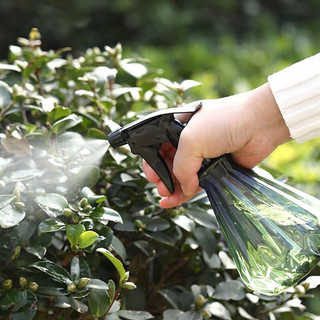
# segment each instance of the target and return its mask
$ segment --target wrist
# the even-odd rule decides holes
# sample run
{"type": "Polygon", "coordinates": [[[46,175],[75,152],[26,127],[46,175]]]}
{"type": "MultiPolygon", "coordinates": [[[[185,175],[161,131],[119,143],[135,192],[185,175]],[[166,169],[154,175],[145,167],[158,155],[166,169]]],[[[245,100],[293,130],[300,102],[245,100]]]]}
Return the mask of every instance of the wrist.
{"type": "Polygon", "coordinates": [[[260,137],[262,136],[275,148],[280,145],[291,140],[290,133],[272,92],[270,88],[268,83],[265,84],[251,91],[251,101],[250,105],[252,110],[252,114],[253,118],[251,120],[253,123],[256,132],[260,137]]]}

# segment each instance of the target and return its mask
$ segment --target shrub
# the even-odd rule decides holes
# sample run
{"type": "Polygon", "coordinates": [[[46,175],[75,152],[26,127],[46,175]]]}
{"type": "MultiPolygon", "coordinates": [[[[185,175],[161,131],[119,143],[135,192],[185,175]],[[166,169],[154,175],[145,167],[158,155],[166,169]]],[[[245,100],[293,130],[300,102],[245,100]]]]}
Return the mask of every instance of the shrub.
{"type": "Polygon", "coordinates": [[[113,129],[137,118],[140,113],[184,104],[189,89],[198,84],[190,80],[177,83],[161,77],[161,73],[142,58],[122,58],[122,46],[89,49],[78,58],[73,58],[68,48],[56,51],[43,51],[37,30],[32,31],[29,39],[19,38],[17,46],[10,46],[8,60],[0,64],[1,175],[0,214],[0,261],[0,319],[126,319],[139,320],[155,318],[171,319],[314,319],[313,315],[305,312],[301,299],[309,289],[317,286],[318,277],[311,278],[286,293],[271,297],[252,292],[244,286],[238,275],[206,197],[202,194],[178,208],[167,210],[160,208],[155,187],[146,181],[140,166],[140,159],[132,155],[126,147],[116,150],[109,148],[106,136],[113,129]]]}

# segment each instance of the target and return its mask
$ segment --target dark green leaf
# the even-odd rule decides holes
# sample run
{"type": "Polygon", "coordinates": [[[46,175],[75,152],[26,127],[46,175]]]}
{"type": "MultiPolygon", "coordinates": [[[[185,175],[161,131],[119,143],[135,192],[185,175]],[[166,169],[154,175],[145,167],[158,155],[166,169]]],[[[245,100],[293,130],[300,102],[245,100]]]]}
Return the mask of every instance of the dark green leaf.
{"type": "Polygon", "coordinates": [[[122,261],[125,261],[126,259],[126,250],[122,242],[117,237],[113,235],[111,244],[110,245],[111,248],[121,257],[122,261]]]}
{"type": "Polygon", "coordinates": [[[110,305],[110,297],[108,292],[108,288],[107,284],[106,284],[100,280],[96,279],[92,279],[90,283],[87,286],[90,292],[90,294],[88,297],[88,301],[90,310],[92,314],[98,317],[103,315],[106,312],[110,305]]]}
{"type": "Polygon", "coordinates": [[[159,292],[175,309],[179,309],[180,305],[180,303],[178,295],[173,291],[169,289],[161,289],[163,290],[159,290],[159,292]]]}
{"type": "Polygon", "coordinates": [[[175,241],[169,236],[167,234],[160,232],[154,232],[152,233],[145,233],[146,236],[157,241],[165,244],[170,246],[174,246],[175,241]]]}
{"type": "Polygon", "coordinates": [[[60,282],[67,284],[72,283],[71,277],[69,273],[61,266],[57,264],[50,261],[39,261],[30,265],[31,268],[35,268],[47,274],[51,277],[60,282]]]}
{"type": "Polygon", "coordinates": [[[0,109],[2,109],[8,106],[11,102],[12,101],[11,90],[8,84],[3,81],[0,81],[0,109]]]}
{"type": "Polygon", "coordinates": [[[0,210],[6,206],[10,203],[12,202],[12,201],[15,197],[15,195],[0,195],[0,210]]]}
{"type": "Polygon", "coordinates": [[[15,226],[21,222],[24,218],[25,216],[25,212],[21,210],[18,210],[11,206],[11,204],[10,204],[0,209],[0,226],[3,228],[9,228],[15,226]]]}
{"type": "Polygon", "coordinates": [[[40,245],[35,245],[33,246],[25,247],[25,250],[29,253],[35,256],[40,259],[43,259],[46,253],[46,248],[40,245]]]}
{"type": "Polygon", "coordinates": [[[67,225],[66,232],[67,237],[69,241],[72,245],[78,245],[80,236],[84,231],[85,233],[85,227],[80,223],[76,224],[73,224],[67,225]]]}
{"type": "Polygon", "coordinates": [[[71,110],[70,109],[65,107],[59,106],[60,107],[55,107],[52,111],[47,114],[47,120],[49,123],[53,123],[58,120],[65,117],[69,116],[71,114],[71,110]]]}
{"type": "Polygon", "coordinates": [[[194,235],[196,239],[201,247],[207,254],[209,256],[211,256],[215,253],[216,249],[216,241],[215,237],[212,232],[208,229],[200,227],[197,227],[194,232],[194,235]]]}
{"type": "Polygon", "coordinates": [[[126,319],[131,320],[145,320],[154,318],[149,312],[143,311],[139,311],[123,310],[119,310],[118,313],[119,316],[126,319]]]}
{"type": "Polygon", "coordinates": [[[185,230],[189,232],[192,232],[195,228],[195,222],[191,219],[186,216],[182,215],[179,215],[171,219],[172,221],[179,226],[185,230]]]}
{"type": "Polygon", "coordinates": [[[12,307],[15,311],[22,307],[24,304],[27,296],[27,292],[26,291],[22,291],[15,288],[13,288],[10,290],[5,292],[4,297],[0,300],[0,304],[1,308],[6,310],[12,307]]]}
{"type": "Polygon", "coordinates": [[[122,218],[118,212],[110,208],[102,207],[97,207],[91,212],[90,216],[92,219],[97,220],[101,223],[105,225],[110,221],[120,223],[118,222],[123,223],[123,222],[122,218]]]}
{"type": "Polygon", "coordinates": [[[86,187],[85,187],[81,190],[81,194],[80,192],[82,198],[87,198],[89,204],[95,203],[99,203],[103,202],[106,198],[106,196],[104,195],[96,195],[90,188],[86,187]]]}
{"type": "Polygon", "coordinates": [[[224,282],[220,282],[217,286],[213,295],[213,298],[217,299],[226,300],[236,300],[236,301],[240,300],[244,298],[246,294],[246,292],[244,288],[244,284],[240,281],[236,280],[229,280],[224,282]]]}
{"type": "Polygon", "coordinates": [[[79,172],[75,175],[74,179],[77,186],[81,188],[86,187],[93,187],[97,182],[100,176],[100,171],[99,167],[95,166],[88,166],[81,168],[79,172]]]}
{"type": "Polygon", "coordinates": [[[94,128],[90,128],[88,131],[87,136],[90,138],[101,139],[105,140],[107,139],[107,135],[102,131],[98,129],[94,128]]]}
{"type": "Polygon", "coordinates": [[[74,282],[78,282],[80,278],[80,265],[79,258],[80,257],[76,256],[72,258],[70,267],[70,271],[72,279],[74,282]]]}
{"type": "Polygon", "coordinates": [[[83,302],[79,300],[77,300],[71,297],[70,300],[72,308],[78,312],[79,313],[83,313],[81,314],[87,313],[88,309],[87,305],[83,302]]]}
{"type": "Polygon", "coordinates": [[[211,213],[198,207],[193,206],[185,209],[185,214],[190,218],[203,227],[215,230],[217,229],[217,224],[215,216],[211,213]]]}
{"type": "Polygon", "coordinates": [[[153,218],[153,219],[148,222],[147,222],[146,226],[146,230],[150,231],[155,232],[163,231],[169,228],[170,227],[170,223],[167,221],[161,218],[153,218]]]}
{"type": "Polygon", "coordinates": [[[57,133],[55,134],[60,134],[75,126],[79,124],[82,120],[81,118],[74,114],[72,114],[59,120],[55,122],[52,126],[52,132],[57,133]]]}
{"type": "Polygon", "coordinates": [[[41,196],[36,197],[35,200],[37,204],[41,207],[41,209],[45,211],[45,213],[52,217],[55,217],[59,215],[63,214],[63,210],[68,207],[68,202],[65,197],[59,194],[53,193],[48,193],[48,194],[41,196]]]}
{"type": "Polygon", "coordinates": [[[54,218],[50,218],[41,222],[39,226],[39,231],[42,233],[54,232],[64,230],[66,227],[65,222],[64,224],[61,220],[54,218]]]}

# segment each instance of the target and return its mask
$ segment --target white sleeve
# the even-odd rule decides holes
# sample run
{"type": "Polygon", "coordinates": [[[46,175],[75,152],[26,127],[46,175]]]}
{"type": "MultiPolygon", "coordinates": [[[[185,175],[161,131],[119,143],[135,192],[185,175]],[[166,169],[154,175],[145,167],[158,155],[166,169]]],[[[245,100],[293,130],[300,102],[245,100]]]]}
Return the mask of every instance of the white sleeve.
{"type": "Polygon", "coordinates": [[[300,143],[304,142],[313,138],[320,136],[320,53],[294,64],[281,71],[273,74],[268,77],[268,82],[277,103],[288,128],[290,132],[291,137],[300,143]]]}

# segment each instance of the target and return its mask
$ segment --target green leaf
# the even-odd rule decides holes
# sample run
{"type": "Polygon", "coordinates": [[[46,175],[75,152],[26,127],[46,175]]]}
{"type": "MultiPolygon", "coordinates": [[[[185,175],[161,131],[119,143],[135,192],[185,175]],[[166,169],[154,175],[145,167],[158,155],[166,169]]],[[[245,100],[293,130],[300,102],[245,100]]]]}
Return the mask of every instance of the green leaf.
{"type": "Polygon", "coordinates": [[[186,216],[182,215],[179,215],[171,219],[175,224],[179,226],[185,230],[189,232],[192,232],[195,228],[195,222],[191,219],[186,216]]]}
{"type": "Polygon", "coordinates": [[[126,319],[131,320],[145,320],[154,318],[149,312],[143,311],[122,310],[119,310],[118,313],[119,316],[126,319]]]}
{"type": "Polygon", "coordinates": [[[83,314],[88,312],[88,306],[83,302],[79,300],[75,299],[71,297],[70,301],[71,303],[72,308],[78,312],[78,313],[82,313],[83,314]]]}
{"type": "Polygon", "coordinates": [[[92,219],[97,220],[101,223],[105,225],[110,221],[118,223],[123,223],[123,222],[122,218],[118,212],[110,208],[102,207],[97,207],[91,212],[90,216],[92,219]]]}
{"type": "Polygon", "coordinates": [[[20,68],[15,65],[3,63],[0,63],[0,69],[3,70],[7,70],[19,72],[21,71],[20,68]]]}
{"type": "Polygon", "coordinates": [[[52,132],[56,134],[60,134],[77,125],[83,120],[78,116],[74,114],[72,114],[59,120],[54,123],[51,128],[52,132]]]}
{"type": "MultiPolygon", "coordinates": [[[[14,172],[9,176],[7,180],[8,182],[12,182],[25,181],[37,178],[42,176],[44,172],[43,170],[37,169],[26,169],[24,170],[18,170],[14,172]]],[[[18,146],[19,150],[21,150],[20,146],[19,148],[18,146]]],[[[25,152],[24,156],[26,154],[25,152]]]]}
{"type": "Polygon", "coordinates": [[[145,65],[144,65],[140,63],[132,62],[128,59],[125,59],[120,62],[120,65],[123,70],[137,79],[139,79],[145,75],[148,71],[145,65]]]}
{"type": "Polygon", "coordinates": [[[167,221],[161,218],[153,218],[153,219],[147,222],[146,226],[146,230],[150,231],[155,232],[163,231],[169,228],[170,227],[170,223],[167,221]]]}
{"type": "Polygon", "coordinates": [[[18,210],[11,206],[11,204],[10,204],[0,209],[0,226],[3,228],[9,228],[18,225],[25,217],[25,212],[20,210],[18,210]]]}
{"type": "Polygon", "coordinates": [[[179,319],[179,318],[183,313],[184,312],[178,309],[168,309],[164,311],[163,316],[163,320],[166,320],[179,319]]]}
{"type": "Polygon", "coordinates": [[[29,253],[35,256],[40,259],[43,259],[46,253],[46,248],[43,246],[39,245],[35,245],[33,246],[25,247],[25,250],[29,253]]]}
{"type": "Polygon", "coordinates": [[[23,306],[27,296],[27,292],[26,291],[22,291],[15,288],[13,288],[8,291],[5,292],[4,296],[0,301],[0,305],[2,309],[6,310],[14,306],[14,310],[17,310],[23,306]]]}
{"type": "Polygon", "coordinates": [[[80,278],[80,265],[79,258],[80,257],[76,256],[72,258],[70,266],[70,271],[72,279],[74,282],[78,282],[80,278]]]}
{"type": "Polygon", "coordinates": [[[216,230],[217,228],[217,222],[215,216],[209,212],[205,210],[195,206],[193,206],[189,208],[186,208],[184,212],[188,217],[192,219],[198,224],[206,228],[213,229],[211,230],[216,230]]]}
{"type": "Polygon", "coordinates": [[[89,289],[90,294],[88,297],[88,302],[91,313],[93,315],[97,317],[104,315],[105,313],[108,309],[110,305],[110,301],[111,301],[108,291],[109,288],[107,284],[102,281],[98,279],[92,279],[88,285],[87,284],[88,291],[89,289]]]}
{"type": "Polygon", "coordinates": [[[81,191],[80,196],[81,194],[81,198],[87,198],[89,204],[95,203],[99,203],[103,202],[106,198],[106,196],[104,195],[96,195],[90,188],[86,187],[84,187],[81,191]]]}
{"type": "Polygon", "coordinates": [[[84,231],[85,233],[85,227],[80,223],[76,224],[71,224],[67,225],[66,230],[66,231],[67,238],[71,244],[72,245],[78,245],[80,236],[84,231]]]}
{"type": "Polygon", "coordinates": [[[206,304],[205,309],[208,309],[212,315],[222,319],[228,320],[232,320],[231,315],[229,311],[222,303],[216,302],[213,302],[206,304]]]}
{"type": "Polygon", "coordinates": [[[8,84],[3,81],[0,81],[0,109],[6,108],[11,102],[12,101],[11,90],[8,84]]]}
{"type": "Polygon", "coordinates": [[[90,128],[87,133],[87,135],[89,138],[100,139],[106,140],[107,139],[107,135],[102,131],[96,128],[90,128]]]}
{"type": "Polygon", "coordinates": [[[120,283],[125,277],[125,273],[126,273],[124,268],[122,262],[114,256],[111,252],[104,248],[98,248],[97,251],[101,253],[114,265],[118,272],[120,276],[120,283]]]}
{"type": "Polygon", "coordinates": [[[194,235],[196,239],[201,247],[207,254],[210,257],[215,253],[216,249],[216,239],[212,232],[209,229],[201,227],[199,227],[194,230],[194,235]]]}
{"type": "Polygon", "coordinates": [[[237,301],[242,299],[246,296],[246,292],[244,288],[244,284],[240,281],[236,280],[228,280],[224,282],[220,282],[217,286],[212,297],[215,299],[228,300],[235,300],[237,301]]]}
{"type": "Polygon", "coordinates": [[[182,91],[185,92],[190,89],[197,86],[201,85],[201,83],[197,81],[191,80],[185,80],[181,82],[180,86],[182,91]]]}
{"type": "Polygon", "coordinates": [[[45,213],[51,217],[55,218],[57,216],[63,214],[63,210],[68,207],[68,202],[65,197],[59,194],[53,193],[48,193],[48,194],[41,196],[36,197],[35,200],[36,202],[45,213]]]}
{"type": "Polygon", "coordinates": [[[11,203],[14,198],[15,200],[15,195],[0,195],[0,209],[1,209],[11,203]]]}
{"type": "Polygon", "coordinates": [[[98,237],[99,236],[96,232],[92,231],[84,231],[79,237],[79,248],[81,248],[83,249],[88,247],[94,243],[98,237]]]}
{"type": "Polygon", "coordinates": [[[72,283],[71,277],[69,273],[61,266],[57,264],[50,261],[39,261],[30,265],[31,268],[35,268],[47,274],[51,277],[58,281],[63,283],[68,284],[72,283]]]}
{"type": "Polygon", "coordinates": [[[124,261],[126,260],[126,250],[122,242],[117,237],[113,235],[112,240],[112,244],[111,242],[110,246],[121,258],[123,262],[124,261]]]}
{"type": "Polygon", "coordinates": [[[39,226],[39,231],[42,233],[46,233],[60,231],[65,229],[67,225],[60,220],[55,218],[50,218],[41,222],[39,226]]]}
{"type": "Polygon", "coordinates": [[[53,123],[58,120],[65,117],[69,116],[71,114],[71,110],[70,109],[65,107],[59,106],[60,107],[55,107],[52,111],[47,114],[47,120],[49,123],[53,123]]]}
{"type": "Polygon", "coordinates": [[[81,188],[86,187],[92,187],[96,184],[99,179],[100,175],[100,171],[99,167],[95,166],[87,166],[82,168],[81,168],[79,172],[75,175],[74,179],[77,186],[81,188]]]}

